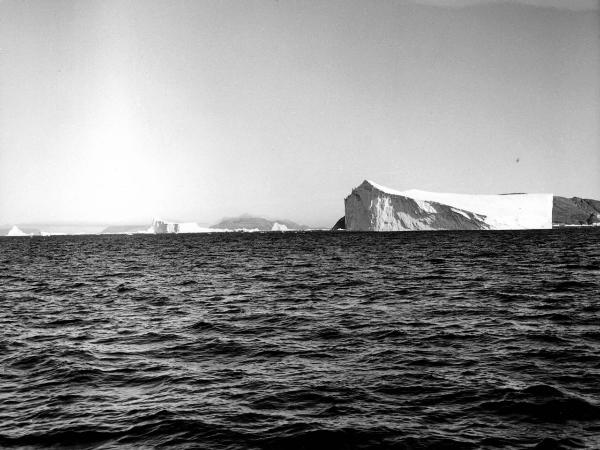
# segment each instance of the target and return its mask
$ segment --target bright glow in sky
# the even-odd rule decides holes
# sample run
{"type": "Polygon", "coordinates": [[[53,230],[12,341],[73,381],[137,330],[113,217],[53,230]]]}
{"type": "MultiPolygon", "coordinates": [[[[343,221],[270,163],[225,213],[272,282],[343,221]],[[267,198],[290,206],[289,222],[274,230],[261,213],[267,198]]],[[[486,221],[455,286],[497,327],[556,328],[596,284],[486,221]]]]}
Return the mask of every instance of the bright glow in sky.
{"type": "Polygon", "coordinates": [[[213,223],[222,217],[250,213],[328,227],[343,215],[343,198],[366,177],[393,188],[468,193],[541,192],[600,198],[600,19],[597,1],[458,1],[451,4],[437,0],[401,1],[162,1],[144,0],[122,1],[5,1],[0,2],[0,224],[51,222],[149,223],[152,217],[213,223]]]}

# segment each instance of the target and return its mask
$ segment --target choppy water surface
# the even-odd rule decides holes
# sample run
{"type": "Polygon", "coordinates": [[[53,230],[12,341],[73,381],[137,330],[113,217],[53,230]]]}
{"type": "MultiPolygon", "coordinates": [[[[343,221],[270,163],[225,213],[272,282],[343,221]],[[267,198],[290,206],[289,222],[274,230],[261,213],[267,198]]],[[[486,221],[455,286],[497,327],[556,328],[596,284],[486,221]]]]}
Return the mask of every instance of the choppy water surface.
{"type": "Polygon", "coordinates": [[[514,448],[600,448],[600,228],[517,232],[321,233],[0,238],[0,446],[68,446],[102,448],[140,446],[170,446],[178,448],[514,448]]]}

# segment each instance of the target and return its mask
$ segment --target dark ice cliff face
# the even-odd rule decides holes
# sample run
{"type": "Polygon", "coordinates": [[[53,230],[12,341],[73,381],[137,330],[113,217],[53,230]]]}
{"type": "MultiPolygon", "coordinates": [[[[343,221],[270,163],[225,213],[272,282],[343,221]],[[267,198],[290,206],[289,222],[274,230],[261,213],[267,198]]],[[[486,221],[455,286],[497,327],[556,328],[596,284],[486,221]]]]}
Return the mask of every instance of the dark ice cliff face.
{"type": "Polygon", "coordinates": [[[352,192],[345,200],[345,229],[352,231],[409,231],[432,230],[484,230],[489,229],[489,225],[485,223],[485,216],[477,214],[432,201],[421,201],[405,196],[386,193],[374,186],[370,182],[366,181],[352,191],[352,192]]]}
{"type": "Polygon", "coordinates": [[[346,225],[345,216],[342,216],[334,225],[331,229],[331,231],[341,230],[345,230],[346,229],[346,225]]]}
{"type": "Polygon", "coordinates": [[[596,448],[600,447],[600,228],[514,232],[352,233],[297,233],[0,238],[0,447],[143,448],[282,449],[379,448],[413,449],[438,448],[596,448]]]}
{"type": "Polygon", "coordinates": [[[568,198],[556,196],[553,199],[553,213],[552,222],[556,224],[578,225],[581,224],[592,224],[600,222],[600,200],[585,199],[577,197],[568,198]]]}

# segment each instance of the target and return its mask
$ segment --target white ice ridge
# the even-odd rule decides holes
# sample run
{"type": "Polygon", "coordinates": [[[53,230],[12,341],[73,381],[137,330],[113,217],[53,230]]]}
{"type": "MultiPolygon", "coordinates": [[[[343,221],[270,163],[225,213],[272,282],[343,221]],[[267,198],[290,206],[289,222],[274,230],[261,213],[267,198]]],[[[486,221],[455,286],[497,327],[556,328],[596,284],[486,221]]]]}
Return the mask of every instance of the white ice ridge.
{"type": "Polygon", "coordinates": [[[271,231],[287,231],[289,230],[287,226],[283,224],[278,224],[280,223],[276,222],[272,225],[272,227],[271,231]]]}
{"type": "Polygon", "coordinates": [[[399,195],[422,201],[432,201],[485,216],[485,222],[493,229],[552,229],[552,222],[553,194],[548,193],[520,194],[467,194],[443,193],[430,192],[413,189],[402,191],[392,189],[367,180],[372,186],[379,190],[392,195],[399,195]]]}
{"type": "Polygon", "coordinates": [[[183,223],[179,223],[179,233],[207,233],[214,232],[217,231],[209,228],[199,226],[196,222],[187,222],[183,223]]]}
{"type": "Polygon", "coordinates": [[[28,236],[30,235],[26,233],[21,230],[15,225],[8,231],[7,236],[28,236]]]}
{"type": "Polygon", "coordinates": [[[171,222],[165,221],[155,218],[151,226],[146,230],[136,232],[141,234],[148,233],[152,234],[159,233],[211,233],[227,231],[228,230],[224,230],[202,227],[195,222],[171,222]]]}

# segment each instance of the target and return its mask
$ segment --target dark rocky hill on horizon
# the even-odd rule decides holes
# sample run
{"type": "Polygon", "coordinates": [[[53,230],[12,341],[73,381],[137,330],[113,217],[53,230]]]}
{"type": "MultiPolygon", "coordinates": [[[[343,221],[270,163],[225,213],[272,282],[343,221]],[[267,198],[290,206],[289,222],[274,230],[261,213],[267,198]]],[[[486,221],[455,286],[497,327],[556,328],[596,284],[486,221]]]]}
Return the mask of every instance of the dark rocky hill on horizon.
{"type": "Polygon", "coordinates": [[[296,223],[292,221],[279,219],[273,220],[252,216],[247,214],[237,217],[224,218],[218,223],[209,227],[215,229],[242,230],[277,231],[282,225],[289,230],[304,230],[308,227],[296,223]]]}

